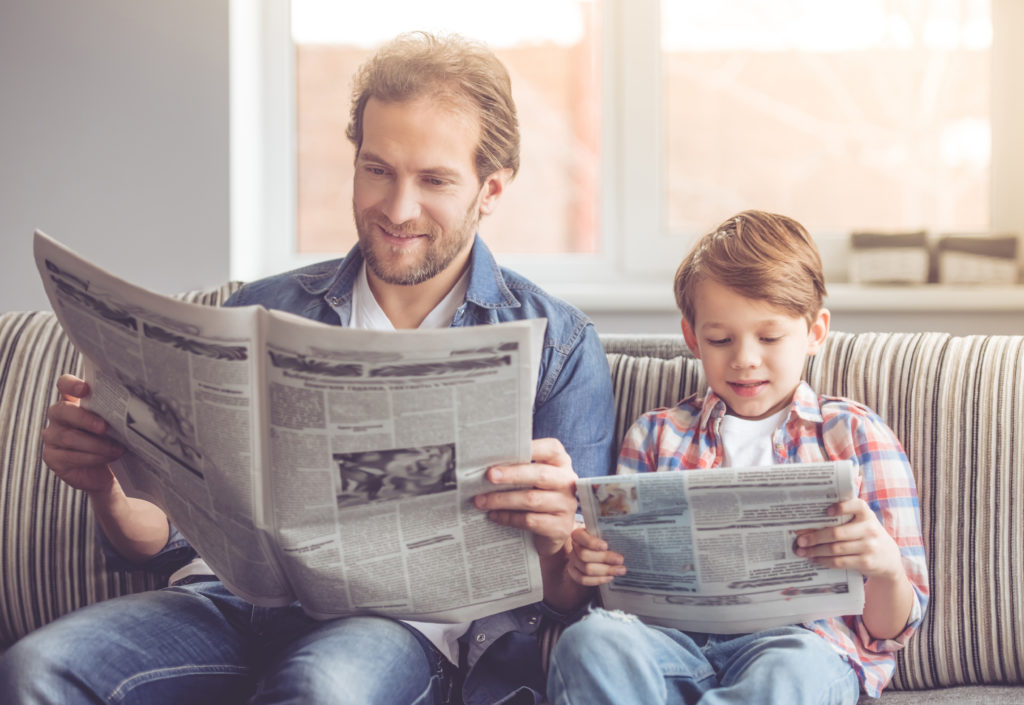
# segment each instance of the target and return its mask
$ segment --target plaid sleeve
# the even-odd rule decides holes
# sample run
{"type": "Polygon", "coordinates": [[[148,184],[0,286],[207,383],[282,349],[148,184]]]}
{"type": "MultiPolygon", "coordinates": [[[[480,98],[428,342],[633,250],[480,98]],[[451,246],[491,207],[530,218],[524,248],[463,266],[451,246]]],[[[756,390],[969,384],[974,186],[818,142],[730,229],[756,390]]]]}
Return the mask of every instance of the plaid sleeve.
{"type": "Polygon", "coordinates": [[[658,411],[652,411],[644,414],[631,426],[625,437],[621,446],[616,470],[616,474],[632,474],[657,471],[657,441],[658,411]]]}
{"type": "Polygon", "coordinates": [[[826,441],[850,446],[839,450],[842,456],[855,460],[861,476],[859,495],[870,507],[886,530],[898,545],[906,574],[915,591],[916,601],[904,631],[892,639],[876,639],[871,636],[859,615],[854,618],[853,627],[865,651],[879,653],[897,651],[905,645],[922,620],[929,594],[927,570],[920,520],[920,510],[915,481],[906,455],[894,432],[871,410],[852,403],[841,416],[826,419],[823,431],[826,441]]]}

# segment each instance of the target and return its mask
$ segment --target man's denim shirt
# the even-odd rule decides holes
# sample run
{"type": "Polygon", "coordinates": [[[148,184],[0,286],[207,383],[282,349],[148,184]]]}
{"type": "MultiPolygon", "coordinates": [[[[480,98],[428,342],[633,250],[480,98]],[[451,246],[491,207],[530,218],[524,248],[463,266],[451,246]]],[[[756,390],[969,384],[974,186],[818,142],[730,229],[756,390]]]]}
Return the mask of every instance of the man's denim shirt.
{"type": "MultiPolygon", "coordinates": [[[[451,327],[478,325],[544,317],[547,322],[533,412],[533,438],[555,437],[561,441],[571,457],[576,474],[586,477],[610,474],[615,462],[614,405],[607,359],[593,325],[576,307],[549,295],[527,279],[498,265],[482,240],[476,236],[470,259],[471,271],[465,302],[457,309],[451,327]]],[[[469,668],[463,690],[466,705],[499,703],[525,688],[532,692],[535,702],[541,702],[545,687],[538,647],[533,637],[543,616],[570,622],[580,615],[559,614],[541,602],[475,621],[461,641],[469,668]]],[[[226,306],[261,305],[334,325],[349,325],[353,287],[363,261],[357,245],[342,259],[323,262],[247,284],[225,302],[226,306]]],[[[173,529],[170,542],[146,567],[182,564],[183,549],[191,550],[177,531],[173,529]]]]}

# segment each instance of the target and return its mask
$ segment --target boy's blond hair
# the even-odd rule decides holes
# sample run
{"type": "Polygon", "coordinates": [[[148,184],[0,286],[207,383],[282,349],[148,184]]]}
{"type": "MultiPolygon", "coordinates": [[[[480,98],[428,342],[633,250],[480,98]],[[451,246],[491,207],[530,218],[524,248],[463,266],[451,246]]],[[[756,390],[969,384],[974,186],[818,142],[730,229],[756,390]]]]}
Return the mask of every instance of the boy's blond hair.
{"type": "Polygon", "coordinates": [[[357,157],[363,141],[363,116],[370,97],[386,102],[403,102],[428,96],[449,103],[452,108],[469,111],[480,118],[481,134],[475,157],[476,172],[481,183],[497,170],[508,168],[514,178],[519,167],[520,137],[516,109],[512,96],[510,77],[502,62],[484,45],[456,35],[439,36],[424,32],[413,32],[400,35],[383,46],[359,68],[354,80],[350,120],[345,136],[355,145],[357,157]]]}
{"type": "Polygon", "coordinates": [[[749,209],[734,216],[698,240],[677,269],[674,281],[674,291],[677,304],[685,319],[691,326],[695,325],[694,297],[698,284],[705,280],[713,280],[747,298],[763,301],[813,323],[822,307],[826,290],[820,257],[815,243],[805,228],[794,220],[785,216],[749,209]]]}

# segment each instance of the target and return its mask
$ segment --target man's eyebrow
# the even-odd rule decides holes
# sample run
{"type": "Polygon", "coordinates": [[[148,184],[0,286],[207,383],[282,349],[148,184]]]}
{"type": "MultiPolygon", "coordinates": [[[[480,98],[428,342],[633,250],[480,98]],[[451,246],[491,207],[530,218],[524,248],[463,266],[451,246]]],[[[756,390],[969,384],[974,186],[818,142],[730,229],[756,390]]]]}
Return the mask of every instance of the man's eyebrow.
{"type": "MultiPolygon", "coordinates": [[[[460,178],[460,173],[458,169],[444,166],[436,166],[418,170],[420,174],[431,175],[442,177],[454,180],[460,178]]],[[[389,162],[373,152],[361,150],[357,161],[378,163],[383,165],[390,166],[389,162]]]]}

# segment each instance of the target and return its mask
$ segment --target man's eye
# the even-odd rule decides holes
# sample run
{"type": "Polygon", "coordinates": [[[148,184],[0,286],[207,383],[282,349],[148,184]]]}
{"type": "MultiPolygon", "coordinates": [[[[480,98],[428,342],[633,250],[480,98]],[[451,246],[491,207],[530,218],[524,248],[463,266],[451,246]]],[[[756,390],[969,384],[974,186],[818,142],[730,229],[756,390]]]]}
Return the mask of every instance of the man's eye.
{"type": "Polygon", "coordinates": [[[445,185],[446,182],[442,179],[434,177],[426,177],[425,180],[428,184],[435,187],[439,187],[445,185]]]}
{"type": "Polygon", "coordinates": [[[364,168],[370,174],[376,176],[383,176],[386,174],[386,170],[384,168],[376,166],[369,165],[364,168]]]}

